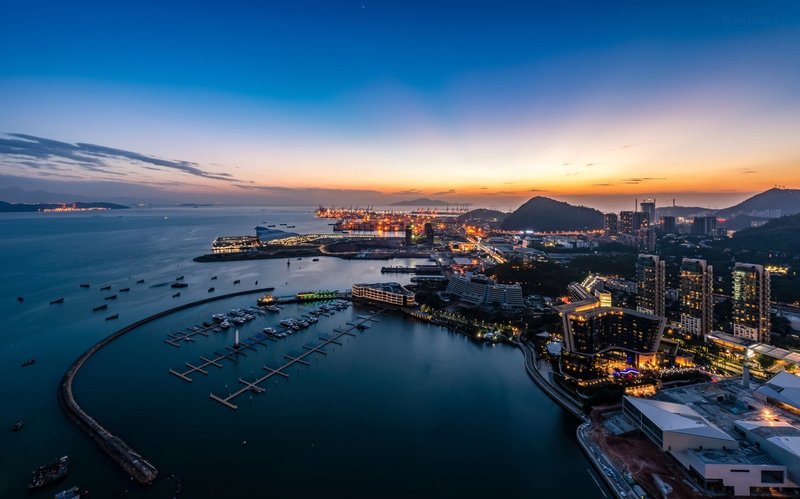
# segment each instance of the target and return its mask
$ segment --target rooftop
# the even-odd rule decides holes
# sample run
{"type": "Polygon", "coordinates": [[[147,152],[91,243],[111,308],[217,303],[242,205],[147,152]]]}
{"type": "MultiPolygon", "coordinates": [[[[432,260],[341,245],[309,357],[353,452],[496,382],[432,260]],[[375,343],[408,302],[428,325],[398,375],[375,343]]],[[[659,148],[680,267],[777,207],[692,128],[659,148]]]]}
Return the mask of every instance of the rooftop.
{"type": "Polygon", "coordinates": [[[392,293],[399,294],[406,296],[412,296],[415,294],[397,282],[383,282],[381,283],[364,283],[354,284],[354,286],[370,288],[392,293]]]}

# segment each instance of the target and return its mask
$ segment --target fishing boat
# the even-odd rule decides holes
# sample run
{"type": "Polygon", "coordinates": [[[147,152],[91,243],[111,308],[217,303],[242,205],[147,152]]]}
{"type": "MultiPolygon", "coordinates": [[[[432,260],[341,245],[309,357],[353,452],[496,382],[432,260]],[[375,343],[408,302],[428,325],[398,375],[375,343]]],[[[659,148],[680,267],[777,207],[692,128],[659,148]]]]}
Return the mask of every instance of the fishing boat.
{"type": "Polygon", "coordinates": [[[106,300],[115,300],[117,299],[117,295],[116,294],[103,298],[106,300]]]}
{"type": "Polygon", "coordinates": [[[216,280],[217,278],[217,276],[215,275],[211,277],[211,280],[216,280]]]}
{"type": "Polygon", "coordinates": [[[176,298],[181,296],[181,293],[179,292],[172,295],[172,298],[176,298]]]}
{"type": "Polygon", "coordinates": [[[171,286],[173,288],[184,288],[188,287],[188,284],[179,282],[174,282],[176,283],[172,283],[171,286]]]}
{"type": "Polygon", "coordinates": [[[50,303],[50,305],[56,304],[60,304],[64,302],[64,298],[62,297],[55,300],[52,300],[50,303]]]}
{"type": "Polygon", "coordinates": [[[130,290],[130,288],[123,288],[118,291],[122,292],[129,292],[130,290]]]}
{"type": "Polygon", "coordinates": [[[106,321],[113,320],[115,320],[119,318],[119,314],[117,313],[118,314],[114,314],[105,318],[106,321]]]}
{"type": "Polygon", "coordinates": [[[182,275],[177,277],[176,276],[176,281],[179,281],[184,279],[184,276],[182,275]]]}
{"type": "Polygon", "coordinates": [[[111,286],[109,285],[107,286],[101,287],[100,289],[101,291],[110,290],[111,288],[111,286]]]}
{"type": "Polygon", "coordinates": [[[108,306],[107,304],[103,304],[103,305],[95,307],[93,309],[94,312],[104,310],[108,308],[108,306]]]}
{"type": "Polygon", "coordinates": [[[23,421],[19,421],[14,424],[12,428],[12,431],[17,432],[21,430],[25,425],[25,424],[23,421]]]}
{"type": "Polygon", "coordinates": [[[210,287],[209,289],[208,287],[208,292],[210,293],[215,291],[215,288],[214,287],[210,287]]]}
{"type": "Polygon", "coordinates": [[[143,279],[141,279],[137,281],[136,284],[141,284],[145,282],[145,280],[143,279]]]}
{"type": "Polygon", "coordinates": [[[240,280],[238,279],[236,280],[234,280],[233,283],[235,285],[240,284],[240,280]]]}
{"type": "Polygon", "coordinates": [[[24,297],[20,296],[18,296],[17,299],[17,301],[21,303],[24,302],[24,297]]]}
{"type": "Polygon", "coordinates": [[[90,287],[90,284],[80,284],[80,287],[85,289],[90,287]]]}
{"type": "Polygon", "coordinates": [[[25,361],[21,364],[21,367],[27,367],[35,363],[36,362],[35,358],[32,358],[25,361]]]}

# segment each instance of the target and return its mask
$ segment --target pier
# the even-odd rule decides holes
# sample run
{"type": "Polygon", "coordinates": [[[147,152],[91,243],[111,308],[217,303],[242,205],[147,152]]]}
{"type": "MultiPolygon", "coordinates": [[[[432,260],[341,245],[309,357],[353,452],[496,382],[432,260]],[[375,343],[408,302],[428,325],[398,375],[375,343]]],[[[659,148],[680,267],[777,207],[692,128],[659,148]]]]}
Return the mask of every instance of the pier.
{"type": "Polygon", "coordinates": [[[101,449],[133,479],[142,484],[151,484],[158,476],[158,469],[138,453],[119,437],[113,434],[83,410],[76,400],[73,389],[74,378],[89,358],[115,340],[143,325],[176,312],[206,303],[249,294],[269,292],[275,288],[267,287],[242,291],[208,298],[178,306],[147,317],[125,327],[111,334],[94,345],[77,359],[69,368],[63,376],[58,388],[58,401],[68,418],[87,434],[101,449]]]}
{"type": "Polygon", "coordinates": [[[275,376],[290,378],[289,374],[285,372],[288,368],[295,364],[310,365],[305,358],[315,354],[327,355],[323,348],[330,344],[342,345],[337,340],[344,336],[355,336],[352,330],[366,327],[364,323],[377,322],[375,317],[383,313],[386,309],[381,309],[368,316],[358,316],[358,322],[351,324],[345,329],[336,329],[333,336],[329,338],[319,336],[321,342],[314,346],[305,346],[305,352],[297,356],[283,355],[287,362],[276,368],[265,366],[261,367],[268,373],[250,382],[240,378],[239,383],[245,386],[223,398],[211,392],[210,398],[233,410],[239,408],[232,401],[247,392],[262,393],[266,390],[259,385],[275,376]]]}

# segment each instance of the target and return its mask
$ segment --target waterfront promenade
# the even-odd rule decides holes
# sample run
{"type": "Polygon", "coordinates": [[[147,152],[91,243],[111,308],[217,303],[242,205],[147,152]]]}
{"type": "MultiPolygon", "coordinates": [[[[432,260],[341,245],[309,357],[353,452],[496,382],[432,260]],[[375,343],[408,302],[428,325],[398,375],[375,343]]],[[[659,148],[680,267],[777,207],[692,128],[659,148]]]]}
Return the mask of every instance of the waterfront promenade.
{"type": "Polygon", "coordinates": [[[76,360],[65,373],[58,387],[58,400],[67,417],[86,433],[101,449],[131,477],[141,484],[151,484],[158,476],[158,469],[120,438],[112,433],[82,409],[76,400],[73,388],[74,378],[89,358],[115,340],[145,324],[177,312],[207,303],[243,295],[268,292],[275,288],[265,287],[216,296],[184,304],[152,315],[126,326],[103,339],[94,345],[76,360]]]}

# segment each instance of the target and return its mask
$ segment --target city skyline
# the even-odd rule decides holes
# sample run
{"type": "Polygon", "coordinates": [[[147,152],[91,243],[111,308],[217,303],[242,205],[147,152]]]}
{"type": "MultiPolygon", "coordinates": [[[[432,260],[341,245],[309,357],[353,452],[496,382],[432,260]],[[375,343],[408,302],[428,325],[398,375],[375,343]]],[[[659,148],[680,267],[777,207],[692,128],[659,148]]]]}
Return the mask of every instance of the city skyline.
{"type": "Polygon", "coordinates": [[[6,186],[82,194],[95,191],[137,197],[267,204],[389,202],[417,197],[513,207],[538,194],[610,210],[629,205],[628,198],[649,197],[685,205],[727,206],[775,185],[800,186],[799,152],[794,134],[800,126],[800,71],[796,64],[800,7],[789,1],[756,6],[743,2],[655,7],[626,3],[613,8],[586,3],[568,7],[456,2],[405,4],[361,2],[279,5],[219,10],[207,4],[167,8],[87,5],[82,9],[51,6],[43,13],[30,4],[11,5],[0,47],[0,173],[6,186]]]}

